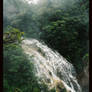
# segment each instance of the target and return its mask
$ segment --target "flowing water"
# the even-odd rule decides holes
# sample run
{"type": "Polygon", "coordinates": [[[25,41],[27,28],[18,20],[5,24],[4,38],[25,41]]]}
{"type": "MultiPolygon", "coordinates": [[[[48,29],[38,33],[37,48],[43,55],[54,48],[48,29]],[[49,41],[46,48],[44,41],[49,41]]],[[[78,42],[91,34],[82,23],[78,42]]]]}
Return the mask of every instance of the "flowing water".
{"type": "Polygon", "coordinates": [[[35,39],[25,39],[27,40],[23,40],[22,45],[22,47],[24,51],[28,56],[30,60],[34,65],[35,69],[35,74],[38,78],[39,79],[38,81],[39,83],[43,83],[47,85],[49,89],[49,90],[53,88],[57,89],[56,90],[56,92],[63,92],[60,90],[65,89],[66,89],[66,92],[82,92],[80,87],[77,81],[76,77],[76,73],[74,68],[72,64],[68,62],[65,58],[58,53],[59,52],[54,51],[47,46],[46,45],[46,44],[35,39]]]}

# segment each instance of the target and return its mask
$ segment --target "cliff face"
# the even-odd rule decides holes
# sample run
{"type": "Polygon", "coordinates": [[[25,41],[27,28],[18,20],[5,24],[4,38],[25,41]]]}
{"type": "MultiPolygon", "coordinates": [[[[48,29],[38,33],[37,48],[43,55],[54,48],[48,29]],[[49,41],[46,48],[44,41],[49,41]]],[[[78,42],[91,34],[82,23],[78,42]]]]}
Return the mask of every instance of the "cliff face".
{"type": "Polygon", "coordinates": [[[80,85],[81,85],[83,92],[89,92],[89,61],[84,68],[83,72],[78,75],[78,80],[80,85]]]}

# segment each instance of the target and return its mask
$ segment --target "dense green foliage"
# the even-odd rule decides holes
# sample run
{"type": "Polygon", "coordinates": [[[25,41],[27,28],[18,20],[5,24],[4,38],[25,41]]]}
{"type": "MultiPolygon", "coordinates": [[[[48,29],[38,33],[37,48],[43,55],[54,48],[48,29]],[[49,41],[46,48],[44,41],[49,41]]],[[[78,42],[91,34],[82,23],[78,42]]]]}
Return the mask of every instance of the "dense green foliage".
{"type": "MultiPolygon", "coordinates": [[[[41,33],[40,37],[52,48],[55,50],[56,50],[62,54],[60,55],[62,55],[75,66],[77,72],[81,72],[83,70],[84,66],[84,62],[83,58],[88,52],[88,44],[89,38],[88,33],[89,27],[88,22],[89,24],[88,19],[88,7],[89,1],[85,0],[85,2],[83,1],[81,1],[71,6],[70,6],[65,9],[55,9],[53,13],[52,12],[49,18],[48,14],[49,15],[51,11],[45,12],[43,16],[42,14],[42,18],[41,23],[40,21],[41,25],[40,28],[42,33],[41,33]],[[43,20],[46,19],[45,21],[48,23],[43,23],[43,20]]],[[[48,11],[49,9],[53,10],[54,9],[48,8],[48,11]]]]}
{"type": "Polygon", "coordinates": [[[8,27],[7,28],[4,33],[3,39],[3,43],[7,44],[11,43],[15,43],[18,42],[19,43],[23,40],[22,37],[24,34],[24,32],[20,32],[19,29],[13,28],[10,26],[8,27]]]}
{"type": "Polygon", "coordinates": [[[82,23],[84,15],[77,16],[71,15],[71,12],[59,10],[57,11],[53,14],[51,18],[47,19],[49,20],[49,23],[43,27],[42,28],[42,32],[41,37],[48,45],[56,50],[62,54],[60,55],[62,55],[68,59],[66,60],[68,60],[75,65],[75,66],[78,70],[76,71],[79,71],[83,69],[83,64],[82,66],[83,62],[82,57],[87,53],[88,53],[87,45],[88,39],[88,25],[83,23],[82,23]],[[56,17],[57,16],[59,17],[56,17]]]}
{"type": "MultiPolygon", "coordinates": [[[[4,49],[3,47],[4,54],[3,52],[4,56],[3,59],[4,57],[3,63],[4,61],[3,67],[4,75],[3,73],[4,80],[3,78],[4,84],[4,92],[29,92],[29,91],[34,92],[40,92],[40,88],[37,82],[37,80],[35,80],[36,78],[34,75],[33,68],[34,70],[33,64],[27,59],[28,57],[24,54],[22,49],[19,45],[14,43],[14,41],[11,43],[10,44],[10,40],[5,41],[7,42],[4,42],[4,49]]],[[[11,36],[16,34],[11,34],[10,38],[13,37],[11,36]]],[[[12,31],[8,32],[10,34],[11,32],[12,31]]],[[[12,30],[13,32],[15,31],[13,30],[12,30]]],[[[3,39],[5,40],[7,39],[3,39]]],[[[11,39],[13,40],[15,39],[11,39]]]]}

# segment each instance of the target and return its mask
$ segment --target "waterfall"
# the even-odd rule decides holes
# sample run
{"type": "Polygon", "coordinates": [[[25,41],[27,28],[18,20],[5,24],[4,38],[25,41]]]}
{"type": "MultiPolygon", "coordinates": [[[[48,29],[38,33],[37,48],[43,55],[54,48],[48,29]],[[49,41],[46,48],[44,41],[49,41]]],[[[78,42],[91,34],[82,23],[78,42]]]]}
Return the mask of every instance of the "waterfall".
{"type": "Polygon", "coordinates": [[[43,83],[47,85],[49,90],[55,88],[56,90],[56,92],[63,92],[60,90],[65,89],[66,91],[67,92],[82,92],[80,87],[77,81],[76,77],[76,73],[74,68],[72,64],[68,62],[65,58],[58,53],[59,52],[54,51],[47,46],[46,45],[44,42],[41,42],[35,39],[26,39],[22,41],[22,45],[21,45],[23,49],[24,53],[28,55],[29,59],[31,59],[30,62],[32,62],[34,65],[35,70],[35,74],[38,78],[38,83],[43,83]]]}

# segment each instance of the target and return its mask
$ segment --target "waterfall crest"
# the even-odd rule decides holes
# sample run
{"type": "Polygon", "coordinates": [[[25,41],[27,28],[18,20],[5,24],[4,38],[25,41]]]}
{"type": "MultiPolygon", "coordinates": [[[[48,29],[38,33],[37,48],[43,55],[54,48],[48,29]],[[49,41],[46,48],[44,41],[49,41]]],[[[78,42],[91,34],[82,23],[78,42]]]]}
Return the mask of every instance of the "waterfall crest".
{"type": "Polygon", "coordinates": [[[49,90],[53,88],[57,89],[56,90],[56,92],[61,92],[62,89],[66,89],[66,92],[81,92],[81,89],[77,81],[76,77],[76,73],[74,68],[72,64],[70,63],[62,56],[57,52],[56,51],[52,51],[49,47],[46,46],[46,44],[35,39],[25,39],[24,41],[23,39],[22,45],[21,45],[24,51],[24,53],[28,54],[29,60],[31,56],[32,61],[30,60],[34,65],[35,69],[35,74],[38,78],[39,79],[38,82],[40,83],[44,83],[48,86],[49,90]]]}

